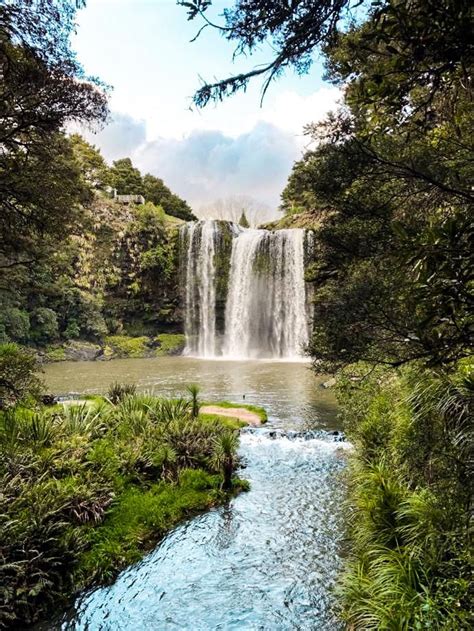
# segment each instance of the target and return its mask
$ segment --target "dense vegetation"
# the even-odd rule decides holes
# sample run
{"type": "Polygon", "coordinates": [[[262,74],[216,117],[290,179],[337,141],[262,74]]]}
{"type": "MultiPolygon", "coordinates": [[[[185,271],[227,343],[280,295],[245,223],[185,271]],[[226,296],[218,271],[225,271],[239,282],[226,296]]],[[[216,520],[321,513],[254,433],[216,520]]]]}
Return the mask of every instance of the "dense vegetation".
{"type": "MultiPolygon", "coordinates": [[[[224,12],[223,35],[237,44],[237,53],[251,52],[269,38],[276,57],[266,66],[202,87],[194,97],[198,106],[233,93],[257,75],[267,76],[264,88],[287,67],[307,72],[316,46],[324,52],[328,79],[344,87],[344,105],[323,122],[307,129],[314,146],[296,165],[281,199],[287,225],[313,225],[315,238],[314,259],[306,278],[314,284],[315,318],[309,350],[317,370],[338,371],[343,414],[355,451],[349,477],[349,554],[341,586],[342,616],[356,629],[465,629],[473,627],[468,590],[468,549],[472,515],[473,302],[472,81],[473,56],[470,5],[462,0],[297,1],[292,3],[238,0],[224,12]]],[[[107,578],[189,510],[201,509],[220,498],[220,486],[231,486],[236,437],[217,420],[196,417],[196,391],[191,402],[153,399],[114,389],[109,398],[70,408],[37,406],[40,384],[33,374],[35,359],[13,342],[45,348],[59,359],[65,352],[60,344],[85,338],[106,353],[120,355],[161,352],[173,342],[162,335],[177,323],[175,285],[177,224],[192,217],[190,208],[153,175],[142,176],[127,157],[108,167],[97,150],[79,137],[64,135],[65,123],[105,121],[107,87],[84,75],[68,45],[77,3],[67,0],[11,0],[0,7],[0,209],[0,339],[0,436],[3,622],[16,625],[36,619],[54,600],[93,580],[107,578]],[[144,195],[144,206],[123,206],[112,199],[114,193],[144,195]]],[[[206,17],[209,0],[185,1],[191,19],[206,17]]]]}
{"type": "MultiPolygon", "coordinates": [[[[38,620],[47,612],[62,605],[78,590],[97,582],[111,580],[122,566],[135,561],[180,519],[223,500],[227,493],[246,486],[232,475],[239,462],[236,456],[238,420],[201,414],[197,387],[189,386],[190,398],[173,400],[135,393],[135,387],[112,384],[107,398],[91,397],[82,402],[44,406],[35,402],[37,382],[29,354],[10,344],[10,358],[15,355],[16,363],[10,362],[9,374],[16,378],[20,370],[31,379],[21,391],[2,389],[0,420],[0,530],[2,534],[0,557],[0,626],[20,626],[38,620]]],[[[0,361],[6,360],[3,350],[0,361]]]]}
{"type": "MultiPolygon", "coordinates": [[[[1,121],[0,133],[0,343],[10,341],[42,348],[81,339],[100,344],[105,349],[107,336],[148,336],[148,351],[162,347],[156,334],[178,332],[180,328],[176,276],[178,222],[195,218],[187,203],[171,192],[159,178],[149,174],[142,176],[127,157],[108,166],[99,151],[78,135],[68,136],[63,131],[65,124],[72,121],[87,123],[104,121],[107,115],[106,88],[96,80],[85,77],[69,46],[69,35],[74,27],[75,3],[64,0],[13,1],[0,6],[1,121]],[[142,206],[124,206],[113,199],[116,193],[142,195],[147,202],[142,206]]],[[[178,339],[174,347],[179,348],[182,342],[178,339]]],[[[74,355],[74,343],[68,355],[74,355]]]]}
{"type": "MultiPolygon", "coordinates": [[[[313,225],[315,240],[314,260],[306,276],[314,284],[315,308],[314,329],[309,349],[316,371],[340,371],[340,396],[347,430],[356,447],[349,478],[350,550],[341,590],[343,613],[352,629],[472,629],[472,606],[468,594],[468,553],[472,499],[472,427],[474,388],[472,356],[473,328],[473,214],[472,18],[469,3],[457,0],[403,2],[399,0],[277,3],[237,1],[223,12],[222,36],[236,43],[238,53],[250,52],[269,39],[276,56],[268,65],[202,87],[194,97],[198,106],[243,89],[254,76],[265,76],[264,90],[287,66],[306,73],[318,45],[325,55],[327,78],[344,88],[344,104],[324,121],[307,128],[313,147],[295,166],[282,197],[285,225],[313,225]]],[[[191,19],[205,18],[211,2],[196,0],[184,3],[191,19]]]]}
{"type": "MultiPolygon", "coordinates": [[[[0,272],[5,281],[0,293],[0,342],[13,341],[47,350],[46,357],[61,358],[55,347],[66,345],[65,356],[74,357],[75,344],[66,344],[79,339],[99,344],[105,356],[114,346],[107,341],[114,336],[147,336],[146,347],[141,355],[153,354],[153,349],[161,349],[159,333],[174,333],[180,330],[179,292],[177,282],[179,226],[182,220],[172,214],[183,214],[172,205],[166,205],[168,214],[162,205],[147,201],[142,205],[123,205],[111,198],[109,181],[120,190],[120,181],[127,181],[126,171],[117,174],[115,166],[109,168],[98,151],[77,135],[62,140],[71,150],[70,161],[76,170],[81,198],[76,200],[78,207],[75,226],[59,241],[54,241],[33,260],[16,265],[9,258],[0,272]]],[[[176,349],[182,347],[182,338],[176,338],[176,349]]],[[[87,346],[79,346],[77,355],[81,351],[86,353],[87,346]]],[[[168,191],[170,198],[177,199],[168,191]]]]}

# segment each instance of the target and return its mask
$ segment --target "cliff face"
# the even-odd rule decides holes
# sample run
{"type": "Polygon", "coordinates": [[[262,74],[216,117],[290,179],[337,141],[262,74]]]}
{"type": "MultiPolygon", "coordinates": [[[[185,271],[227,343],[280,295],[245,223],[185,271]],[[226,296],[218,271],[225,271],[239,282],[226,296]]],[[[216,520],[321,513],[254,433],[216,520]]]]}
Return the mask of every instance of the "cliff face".
{"type": "Polygon", "coordinates": [[[36,348],[45,357],[54,360],[70,358],[95,358],[102,351],[106,356],[121,355],[128,349],[126,338],[146,338],[138,351],[134,346],[131,356],[160,353],[165,349],[175,351],[171,338],[162,336],[176,335],[176,342],[182,346],[183,311],[181,306],[179,264],[179,232],[183,221],[165,214],[162,208],[149,203],[137,206],[120,204],[100,193],[96,193],[82,210],[74,232],[67,238],[56,244],[49,254],[28,268],[16,270],[11,276],[9,290],[0,294],[0,342],[15,342],[36,348]]]}
{"type": "Polygon", "coordinates": [[[82,291],[88,294],[99,307],[105,322],[107,334],[151,335],[164,331],[179,332],[182,328],[182,312],[180,306],[179,259],[179,228],[183,221],[166,215],[158,208],[150,204],[134,207],[125,206],[104,198],[97,198],[88,210],[87,229],[79,236],[73,238],[73,243],[78,253],[74,267],[74,283],[82,291]]]}

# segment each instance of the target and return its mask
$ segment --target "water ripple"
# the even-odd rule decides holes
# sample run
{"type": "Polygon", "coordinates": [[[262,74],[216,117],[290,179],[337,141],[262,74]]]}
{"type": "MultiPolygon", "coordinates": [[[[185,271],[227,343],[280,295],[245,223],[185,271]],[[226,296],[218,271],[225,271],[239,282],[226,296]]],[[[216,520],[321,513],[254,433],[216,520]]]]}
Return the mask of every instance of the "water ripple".
{"type": "Polygon", "coordinates": [[[272,631],[301,630],[336,631],[341,628],[332,612],[333,599],[331,591],[339,565],[338,552],[340,537],[340,505],[343,493],[340,473],[344,465],[344,453],[350,446],[338,437],[325,434],[272,435],[272,429],[242,433],[241,452],[247,463],[244,475],[252,483],[251,491],[232,500],[229,504],[192,519],[172,531],[153,552],[121,574],[112,586],[95,590],[78,601],[73,616],[61,624],[62,629],[96,631],[186,630],[199,631],[234,629],[272,631]]]}

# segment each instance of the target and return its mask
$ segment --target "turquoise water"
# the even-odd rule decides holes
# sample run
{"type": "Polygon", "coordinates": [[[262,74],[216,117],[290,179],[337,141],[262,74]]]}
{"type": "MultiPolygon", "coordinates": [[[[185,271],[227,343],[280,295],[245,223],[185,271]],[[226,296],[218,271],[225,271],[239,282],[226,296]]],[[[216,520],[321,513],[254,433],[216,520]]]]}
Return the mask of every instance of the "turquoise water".
{"type": "MultiPolygon", "coordinates": [[[[266,404],[270,411],[270,422],[266,427],[242,432],[240,451],[246,466],[240,474],[251,482],[251,490],[231,500],[228,504],[191,519],[171,531],[155,549],[140,562],[121,573],[113,585],[96,589],[82,596],[61,622],[51,625],[51,629],[102,631],[188,630],[193,631],[224,630],[309,630],[336,631],[342,627],[335,617],[333,587],[339,567],[344,486],[341,477],[349,445],[327,430],[337,428],[335,404],[331,394],[321,389],[304,364],[254,364],[246,366],[222,362],[202,362],[200,373],[207,396],[237,400],[245,386],[246,401],[266,404]]],[[[159,375],[151,364],[140,364],[144,382],[163,391],[177,388],[176,374],[170,371],[167,379],[163,365],[159,375]]],[[[197,370],[199,360],[183,359],[181,366],[197,370]]],[[[109,361],[109,377],[117,368],[109,361]]],[[[122,365],[121,374],[132,369],[122,365]]],[[[129,360],[143,363],[151,360],[129,360]]]]}

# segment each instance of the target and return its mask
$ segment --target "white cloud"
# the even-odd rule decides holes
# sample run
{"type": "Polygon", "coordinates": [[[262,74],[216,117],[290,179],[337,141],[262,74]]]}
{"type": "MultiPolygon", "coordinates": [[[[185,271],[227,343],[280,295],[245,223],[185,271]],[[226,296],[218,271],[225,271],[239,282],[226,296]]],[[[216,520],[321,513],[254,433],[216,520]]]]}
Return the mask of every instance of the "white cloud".
{"type": "Polygon", "coordinates": [[[117,112],[113,112],[110,118],[110,122],[102,129],[94,131],[87,129],[80,129],[74,128],[74,131],[78,131],[91,143],[97,146],[101,151],[105,159],[109,162],[126,157],[131,157],[140,145],[146,142],[146,134],[147,128],[145,120],[137,120],[127,114],[117,112]]]}
{"type": "Polygon", "coordinates": [[[306,96],[300,95],[293,91],[284,91],[276,95],[272,104],[268,108],[264,108],[261,116],[262,120],[269,122],[284,130],[295,134],[301,136],[305,125],[323,119],[328,112],[336,108],[338,102],[341,97],[341,93],[339,89],[334,87],[323,87],[315,92],[306,96]]]}
{"type": "MultiPolygon", "coordinates": [[[[112,122],[98,133],[83,132],[86,137],[100,148],[107,161],[129,156],[141,172],[149,172],[162,178],[172,190],[187,200],[196,210],[212,205],[216,200],[244,196],[251,197],[264,208],[269,207],[275,213],[280,201],[280,195],[285,185],[293,164],[301,155],[306,143],[302,128],[310,122],[322,119],[337,103],[341,93],[335,88],[324,87],[307,96],[302,96],[289,90],[276,95],[269,104],[246,117],[241,115],[226,120],[214,115],[218,110],[205,110],[195,128],[180,137],[175,134],[163,133],[153,139],[147,139],[148,121],[135,119],[124,113],[113,113],[112,122]]],[[[178,128],[181,114],[177,112],[174,129],[178,128]]],[[[183,119],[183,128],[190,122],[183,119]]]]}
{"type": "Polygon", "coordinates": [[[172,189],[185,198],[196,208],[210,203],[217,199],[237,195],[246,195],[274,208],[278,207],[280,194],[285,184],[293,163],[299,157],[299,150],[294,136],[266,122],[260,122],[249,132],[233,138],[218,131],[195,131],[183,139],[158,139],[143,145],[133,154],[134,163],[143,171],[148,171],[163,178],[172,189]]]}

